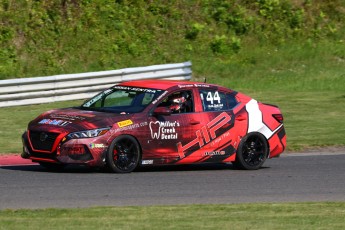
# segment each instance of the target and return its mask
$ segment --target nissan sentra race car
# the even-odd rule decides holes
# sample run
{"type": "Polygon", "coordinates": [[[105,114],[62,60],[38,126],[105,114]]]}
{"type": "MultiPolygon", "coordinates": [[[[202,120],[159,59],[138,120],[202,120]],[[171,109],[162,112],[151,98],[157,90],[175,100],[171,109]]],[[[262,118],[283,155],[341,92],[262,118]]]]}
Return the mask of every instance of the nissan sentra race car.
{"type": "Polygon", "coordinates": [[[277,106],[261,103],[252,98],[241,93],[218,85],[196,82],[164,80],[140,80],[126,82],[116,85],[98,94],[78,107],[51,110],[42,114],[29,123],[27,131],[22,135],[23,143],[23,150],[22,157],[30,159],[49,169],[60,169],[69,164],[82,164],[94,167],[108,167],[112,172],[125,173],[131,172],[139,166],[152,165],[187,164],[217,162],[227,163],[231,162],[237,167],[242,169],[255,170],[261,167],[267,158],[277,157],[283,152],[286,146],[286,137],[283,121],[283,115],[277,106]]]}

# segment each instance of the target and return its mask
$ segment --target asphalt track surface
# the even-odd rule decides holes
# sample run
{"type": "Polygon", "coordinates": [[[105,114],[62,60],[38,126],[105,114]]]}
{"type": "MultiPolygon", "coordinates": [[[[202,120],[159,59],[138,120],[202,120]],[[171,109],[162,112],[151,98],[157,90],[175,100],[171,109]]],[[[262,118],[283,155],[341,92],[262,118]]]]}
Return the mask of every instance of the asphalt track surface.
{"type": "Polygon", "coordinates": [[[130,174],[113,174],[98,170],[81,167],[67,167],[63,172],[50,172],[38,165],[31,165],[27,162],[20,162],[16,165],[9,161],[0,160],[0,209],[41,208],[67,208],[101,206],[158,205],[193,204],[218,204],[260,202],[293,202],[316,201],[345,201],[345,182],[344,178],[345,172],[345,151],[334,153],[328,153],[284,154],[279,158],[267,160],[262,169],[254,171],[235,170],[231,165],[214,164],[210,165],[161,167],[145,168],[130,174]]]}

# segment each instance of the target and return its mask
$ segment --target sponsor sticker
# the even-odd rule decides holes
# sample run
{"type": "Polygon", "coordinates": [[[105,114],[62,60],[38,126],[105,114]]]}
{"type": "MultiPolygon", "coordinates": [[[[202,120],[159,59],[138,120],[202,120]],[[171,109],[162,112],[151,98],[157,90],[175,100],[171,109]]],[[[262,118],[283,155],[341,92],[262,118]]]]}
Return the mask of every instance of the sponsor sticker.
{"type": "Polygon", "coordinates": [[[205,152],[205,156],[220,156],[225,155],[225,151],[214,151],[210,152],[205,152]]]}
{"type": "Polygon", "coordinates": [[[194,84],[195,87],[211,87],[209,85],[205,84],[194,84]]]}
{"type": "Polygon", "coordinates": [[[177,121],[172,122],[168,121],[154,121],[156,122],[151,121],[149,125],[150,130],[152,139],[157,139],[164,140],[168,139],[169,140],[174,139],[178,139],[178,134],[175,128],[180,126],[180,123],[177,121]]]}
{"type": "Polygon", "coordinates": [[[207,88],[211,87],[207,84],[189,84],[185,85],[178,85],[179,88],[194,87],[207,87],[207,88]]]}
{"type": "Polygon", "coordinates": [[[93,117],[96,115],[92,114],[84,114],[80,116],[78,115],[62,114],[52,114],[51,113],[50,118],[55,119],[60,119],[72,121],[77,120],[82,120],[80,121],[87,119],[84,117],[93,117]]]}
{"type": "Polygon", "coordinates": [[[153,164],[153,160],[142,160],[142,163],[140,164],[145,165],[152,165],[153,164]]]}
{"type": "Polygon", "coordinates": [[[129,119],[127,120],[126,120],[118,122],[117,123],[120,128],[128,126],[133,124],[133,122],[129,119]]]}
{"type": "Polygon", "coordinates": [[[168,92],[169,91],[166,91],[164,92],[156,99],[151,103],[154,104],[156,103],[165,96],[168,92]]]}
{"type": "Polygon", "coordinates": [[[210,104],[212,105],[207,105],[208,109],[214,110],[218,110],[223,109],[223,106],[225,105],[221,104],[210,104]]]}
{"type": "Polygon", "coordinates": [[[130,130],[141,127],[146,126],[149,124],[146,122],[142,122],[140,123],[139,123],[128,125],[124,127],[114,129],[113,133],[114,132],[115,133],[123,131],[130,130]]]}
{"type": "Polygon", "coordinates": [[[157,90],[153,89],[143,88],[130,87],[126,86],[120,86],[118,85],[113,87],[115,89],[125,90],[129,90],[139,92],[155,93],[156,93],[157,90]]]}
{"type": "Polygon", "coordinates": [[[189,84],[185,85],[178,85],[179,88],[183,88],[192,87],[195,85],[189,84]]]}
{"type": "Polygon", "coordinates": [[[52,125],[57,126],[66,126],[70,124],[71,123],[73,122],[68,121],[53,119],[44,119],[38,122],[38,124],[52,125]]]}
{"type": "Polygon", "coordinates": [[[91,149],[98,148],[105,148],[106,146],[104,144],[90,143],[89,146],[91,149]]]}

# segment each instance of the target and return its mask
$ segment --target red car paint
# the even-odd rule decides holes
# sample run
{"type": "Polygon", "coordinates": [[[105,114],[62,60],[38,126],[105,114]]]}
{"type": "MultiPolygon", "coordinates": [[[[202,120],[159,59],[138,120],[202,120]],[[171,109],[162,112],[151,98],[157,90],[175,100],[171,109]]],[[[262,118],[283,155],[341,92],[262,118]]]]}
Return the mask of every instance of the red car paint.
{"type": "MultiPolygon", "coordinates": [[[[263,146],[262,151],[266,152],[265,145],[267,145],[267,156],[263,157],[263,162],[267,158],[275,157],[282,153],[286,146],[286,136],[282,120],[278,120],[272,115],[278,115],[282,119],[281,113],[278,107],[261,103],[241,93],[216,85],[197,82],[162,80],[141,80],[121,83],[97,95],[79,107],[52,110],[42,114],[28,124],[28,129],[23,135],[23,158],[28,158],[35,162],[43,163],[70,164],[83,164],[100,167],[106,166],[112,153],[115,163],[118,158],[119,146],[111,147],[115,139],[123,135],[133,137],[139,149],[134,169],[137,165],[184,164],[215,162],[235,162],[239,159],[238,154],[243,154],[249,157],[256,154],[253,147],[252,151],[245,152],[243,145],[247,148],[256,141],[242,143],[250,133],[256,135],[263,146]],[[177,94],[187,98],[190,103],[180,106],[186,110],[175,112],[170,111],[169,98],[177,94]],[[241,144],[241,153],[238,149],[241,144]]],[[[121,172],[133,171],[132,168],[121,172]]],[[[126,155],[124,150],[121,156],[126,155]]]]}

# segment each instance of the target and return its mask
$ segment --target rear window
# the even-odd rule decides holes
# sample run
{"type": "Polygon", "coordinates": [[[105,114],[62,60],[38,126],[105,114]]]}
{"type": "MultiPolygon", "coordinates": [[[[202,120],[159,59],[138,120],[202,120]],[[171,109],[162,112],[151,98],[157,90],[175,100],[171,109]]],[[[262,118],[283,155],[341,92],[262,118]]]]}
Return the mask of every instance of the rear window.
{"type": "Polygon", "coordinates": [[[217,111],[230,110],[234,108],[238,103],[234,95],[216,90],[199,90],[201,101],[202,101],[203,111],[217,111]]]}

